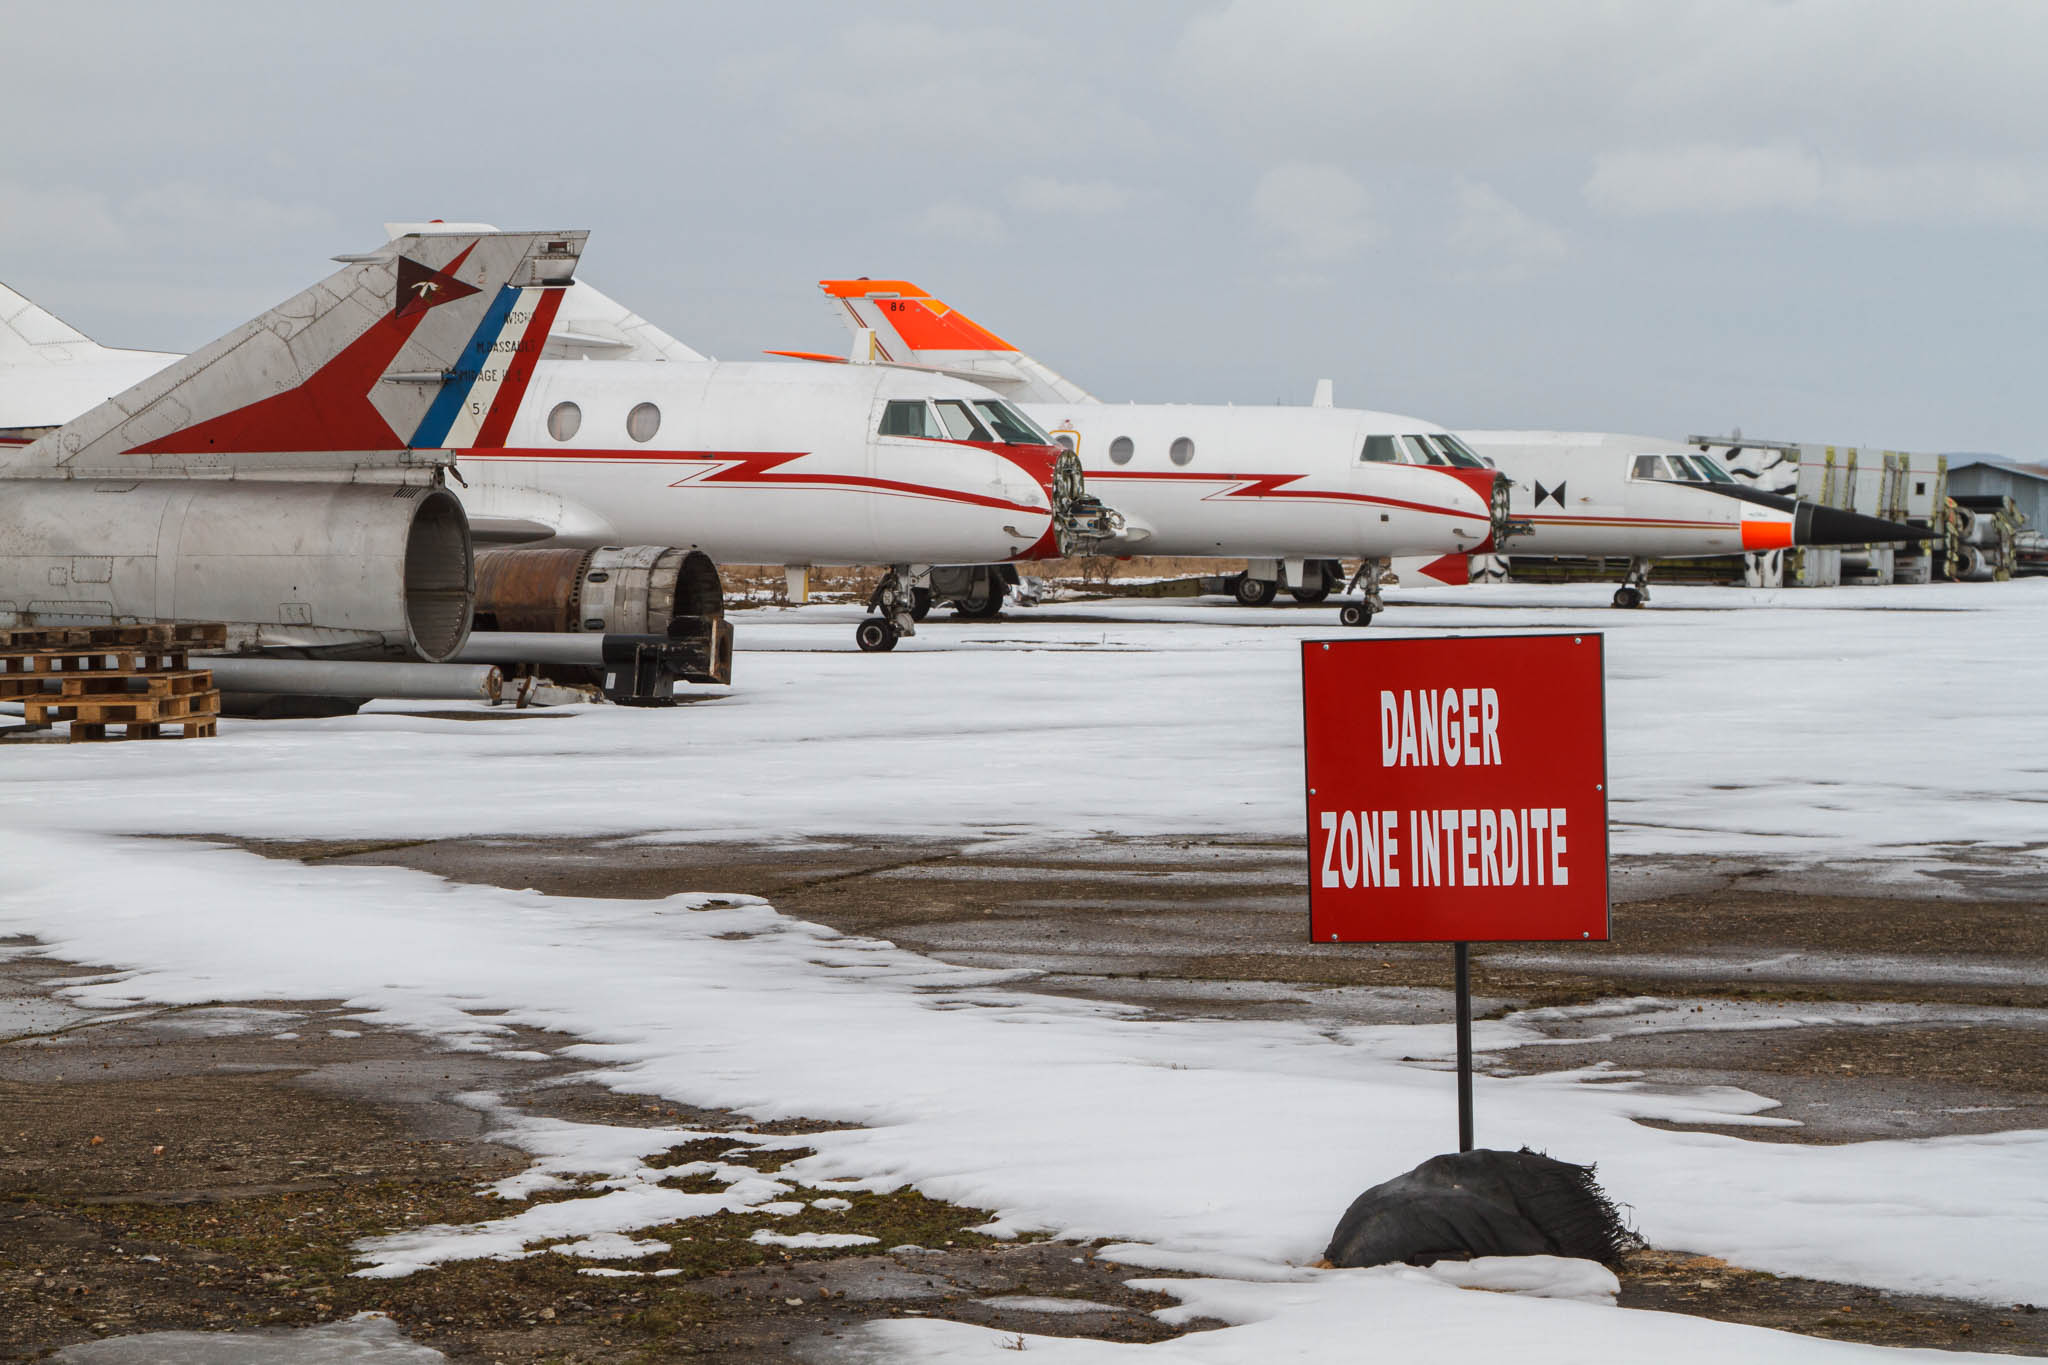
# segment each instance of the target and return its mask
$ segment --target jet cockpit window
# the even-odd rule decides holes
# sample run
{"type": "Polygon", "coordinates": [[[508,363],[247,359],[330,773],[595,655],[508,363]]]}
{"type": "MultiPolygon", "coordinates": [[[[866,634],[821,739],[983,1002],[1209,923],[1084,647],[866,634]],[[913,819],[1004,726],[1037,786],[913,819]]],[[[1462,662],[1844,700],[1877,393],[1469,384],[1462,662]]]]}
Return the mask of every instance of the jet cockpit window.
{"type": "Polygon", "coordinates": [[[1385,435],[1369,435],[1365,439],[1360,458],[1361,462],[1392,463],[1399,462],[1399,457],[1393,436],[1385,435]]]}
{"type": "Polygon", "coordinates": [[[879,430],[879,435],[935,439],[942,439],[942,434],[927,404],[920,400],[894,400],[886,405],[879,430]]]}
{"type": "Polygon", "coordinates": [[[1447,459],[1420,436],[1412,435],[1404,435],[1400,439],[1406,453],[1404,462],[1413,464],[1434,465],[1443,465],[1448,463],[1447,459]]]}
{"type": "Polygon", "coordinates": [[[1738,481],[1712,457],[1702,454],[1689,457],[1691,462],[1703,475],[1708,481],[1716,483],[1733,484],[1738,481]]]}
{"type": "Polygon", "coordinates": [[[1634,458],[1630,478],[1656,480],[1664,477],[1662,458],[1654,455],[1640,455],[1634,458]]]}
{"type": "Polygon", "coordinates": [[[1052,443],[1050,438],[1018,410],[1003,401],[976,400],[973,405],[983,419],[995,431],[997,440],[1013,444],[1047,445],[1052,443]]]}
{"type": "Polygon", "coordinates": [[[987,429],[972,413],[965,402],[957,400],[939,400],[936,405],[941,419],[950,437],[955,440],[969,440],[986,442],[993,439],[987,429]]]}
{"type": "Polygon", "coordinates": [[[1486,468],[1486,462],[1453,434],[1446,432],[1432,434],[1430,439],[1440,448],[1453,466],[1464,468],[1486,468]]]}

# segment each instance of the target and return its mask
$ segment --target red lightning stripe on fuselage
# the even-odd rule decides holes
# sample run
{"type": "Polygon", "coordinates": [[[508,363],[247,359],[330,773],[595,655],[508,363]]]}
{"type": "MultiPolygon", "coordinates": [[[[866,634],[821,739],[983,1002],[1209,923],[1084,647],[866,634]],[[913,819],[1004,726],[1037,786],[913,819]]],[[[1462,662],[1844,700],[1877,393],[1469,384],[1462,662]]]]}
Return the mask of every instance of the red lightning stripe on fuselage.
{"type": "Polygon", "coordinates": [[[639,451],[611,449],[576,450],[519,448],[463,451],[463,461],[486,460],[559,462],[699,464],[708,468],[670,483],[670,487],[719,485],[723,486],[807,488],[822,490],[877,492],[952,502],[1046,516],[1048,509],[957,489],[866,476],[776,471],[786,464],[804,457],[811,452],[639,451]]]}
{"type": "Polygon", "coordinates": [[[1485,513],[1380,496],[1337,491],[1293,489],[1284,487],[1308,476],[1297,474],[1204,474],[1146,471],[1089,470],[1087,476],[1089,482],[1119,480],[1209,481],[1236,485],[1203,496],[1203,502],[1241,498],[1256,499],[1352,502],[1400,508],[1426,514],[1459,517],[1478,516],[1484,519],[1485,513]]]}

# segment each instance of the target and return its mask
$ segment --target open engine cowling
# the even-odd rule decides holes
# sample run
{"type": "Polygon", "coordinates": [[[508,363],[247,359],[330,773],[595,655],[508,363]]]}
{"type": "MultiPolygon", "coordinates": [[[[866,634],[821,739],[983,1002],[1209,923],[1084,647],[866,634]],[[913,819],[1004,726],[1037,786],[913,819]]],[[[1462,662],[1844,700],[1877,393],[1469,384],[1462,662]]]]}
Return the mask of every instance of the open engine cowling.
{"type": "Polygon", "coordinates": [[[320,657],[448,660],[468,634],[475,588],[469,524],[459,501],[443,488],[414,484],[178,479],[86,480],[38,479],[0,480],[0,624],[46,625],[218,620],[228,624],[230,649],[287,650],[320,657]]]}
{"type": "Polygon", "coordinates": [[[617,634],[663,634],[674,616],[717,619],[723,616],[723,589],[714,563],[703,553],[664,546],[604,546],[591,549],[513,548],[487,550],[476,555],[478,590],[475,610],[479,629],[513,632],[587,632],[617,634]]]}

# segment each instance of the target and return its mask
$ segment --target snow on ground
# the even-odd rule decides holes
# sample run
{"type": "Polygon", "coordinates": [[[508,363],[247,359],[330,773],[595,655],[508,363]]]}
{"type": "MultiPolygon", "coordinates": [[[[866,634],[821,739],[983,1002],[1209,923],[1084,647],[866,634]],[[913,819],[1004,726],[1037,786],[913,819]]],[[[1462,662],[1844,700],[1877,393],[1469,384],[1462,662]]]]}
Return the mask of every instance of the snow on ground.
{"type": "MultiPolygon", "coordinates": [[[[1451,1077],[1401,1059],[1447,1054],[1449,1029],[1392,1025],[1331,1031],[1289,1021],[1157,1021],[1138,1011],[993,987],[999,978],[793,920],[744,897],[621,902],[460,887],[400,869],[301,866],[193,844],[104,839],[110,833],[212,833],[281,838],[547,834],[768,840],[840,835],[1300,834],[1298,640],[1340,634],[1328,610],[1248,612],[1210,603],[1140,602],[975,624],[937,622],[889,657],[853,653],[845,608],[746,614],[736,689],[671,713],[588,708],[475,722],[386,713],[329,721],[228,724],[208,742],[9,749],[0,848],[0,934],[32,934],[57,957],[119,968],[68,992],[77,1006],[342,998],[364,1017],[476,1049],[505,1049],[506,1023],[564,1031],[609,1084],[684,1102],[860,1125],[801,1139],[817,1153],[777,1173],[801,1184],[901,1185],[996,1211],[998,1228],[1129,1239],[1118,1260],[1234,1277],[1158,1286],[1237,1328],[1154,1347],[1030,1343],[1088,1361],[1140,1348],[1163,1360],[1267,1359],[1372,1337],[1419,1358],[1478,1354],[1512,1338],[1528,1357],[1843,1358],[1861,1348],[1528,1296],[1458,1293],[1414,1271],[1304,1273],[1352,1196],[1450,1145],[1451,1077]]],[[[1985,843],[2031,858],[2048,789],[2038,706],[2048,583],[1772,593],[1661,588],[1651,611],[1612,612],[1594,587],[1422,593],[1387,619],[1402,630],[1603,630],[1608,633],[1610,754],[1618,852],[1738,851],[1810,862],[1879,856],[1936,866],[1985,843]]],[[[1659,1088],[1598,1071],[1477,1081],[1480,1139],[1592,1161],[1650,1239],[1768,1270],[2000,1301],[2048,1299],[2048,1132],[1813,1147],[1647,1127],[1637,1121],[1771,1123],[1769,1100],[1739,1091],[1659,1088]]],[[[538,1205],[478,1230],[418,1230],[368,1250],[381,1273],[571,1239],[624,1255],[651,1217],[690,1216],[641,1172],[657,1134],[541,1124],[515,1137],[542,1157],[534,1181],[592,1173],[594,1197],[538,1205]]],[[[874,1339],[885,1356],[979,1354],[995,1339],[959,1324],[890,1324],[874,1339]]],[[[737,1171],[710,1205],[759,1207],[784,1191],[737,1171]]],[[[1481,1049],[1533,1041],[1525,1025],[1482,1023],[1481,1049]]]]}
{"type": "MultiPolygon", "coordinates": [[[[1197,1270],[1217,1256],[1296,1265],[1316,1257],[1355,1193],[1444,1149],[1453,1128],[1452,1076],[1402,1058],[1443,1058],[1453,1047],[1449,1028],[1389,1025],[1330,1030],[1293,1021],[1155,1020],[1140,1012],[987,985],[997,977],[782,916],[765,904],[687,895],[656,902],[565,898],[448,883],[410,869],[300,866],[199,844],[0,834],[7,884],[0,933],[32,933],[60,958],[129,968],[71,992],[80,1005],[339,998],[358,1016],[486,1050],[515,1023],[587,1039],[567,1050],[617,1088],[774,1119],[801,1116],[862,1126],[802,1138],[818,1154],[715,1194],[686,1194],[635,1175],[640,1157],[694,1134],[550,1123],[513,1131],[543,1161],[508,1194],[555,1186],[572,1169],[599,1175],[594,1198],[547,1203],[473,1229],[402,1233],[373,1249],[382,1274],[455,1256],[517,1254],[526,1243],[635,1230],[666,1219],[761,1203],[816,1177],[859,1180],[996,1210],[999,1228],[1146,1242],[1197,1270]]],[[[2011,1302],[2048,1299],[2048,1132],[1817,1147],[1651,1128],[1637,1122],[1773,1123],[1769,1101],[1739,1090],[1650,1087],[1601,1070],[1476,1081],[1481,1139],[1600,1163],[1604,1183],[1656,1245],[1701,1251],[1765,1270],[2011,1302]]],[[[1480,1050],[1528,1041],[1528,1029],[1497,1020],[1476,1028],[1480,1050]]]]}
{"type": "MultiPolygon", "coordinates": [[[[739,614],[735,688],[670,712],[584,707],[514,720],[464,721],[385,713],[336,720],[234,724],[204,744],[9,751],[8,796],[66,828],[280,837],[431,837],[480,833],[770,839],[856,833],[1244,834],[1292,839],[1302,833],[1298,641],[1346,635],[1329,608],[1250,611],[1214,600],[1166,599],[1045,608],[979,624],[935,618],[891,655],[859,655],[850,644],[858,609],[830,606],[739,614]]],[[[1739,852],[1810,860],[1883,854],[1946,857],[1943,844],[2041,845],[2048,778],[2035,682],[2048,668],[2048,581],[1767,592],[1662,587],[1649,610],[1614,611],[1599,585],[1415,592],[1365,633],[1597,630],[1607,634],[1612,815],[1617,853],[1739,852]]]]}
{"type": "MultiPolygon", "coordinates": [[[[1001,1361],[1003,1351],[1028,1350],[1035,1365],[1228,1365],[1235,1362],[1396,1360],[1423,1365],[1461,1365],[1474,1361],[1512,1360],[1518,1365],[1579,1365],[1591,1361],[1654,1361],[1661,1365],[1727,1365],[1731,1360],[1769,1365],[1888,1365],[2006,1361],[2011,1357],[1931,1350],[1888,1350],[1658,1312],[1623,1312],[1569,1297],[1575,1271],[1561,1269],[1548,1285],[1523,1285],[1514,1293],[1466,1293],[1425,1271],[1401,1266],[1328,1273],[1300,1283],[1187,1280],[1133,1281],[1134,1286],[1176,1295],[1184,1302],[1161,1315],[1179,1321],[1205,1316],[1236,1325],[1226,1330],[1194,1333],[1148,1347],[1075,1338],[1013,1334],[955,1322],[901,1319],[873,1324],[841,1359],[858,1362],[1001,1361]]],[[[1577,1262],[1552,1262],[1558,1266],[1599,1273],[1599,1267],[1577,1262]]]]}

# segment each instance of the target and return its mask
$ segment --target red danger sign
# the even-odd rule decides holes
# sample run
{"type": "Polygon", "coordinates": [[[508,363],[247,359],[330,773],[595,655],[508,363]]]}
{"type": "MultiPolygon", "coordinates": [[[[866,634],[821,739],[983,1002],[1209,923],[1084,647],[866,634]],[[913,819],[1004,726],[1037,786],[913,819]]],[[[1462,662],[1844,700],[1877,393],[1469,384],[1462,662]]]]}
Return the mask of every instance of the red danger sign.
{"type": "Polygon", "coordinates": [[[1607,834],[1602,643],[1598,634],[1304,641],[1303,672],[1311,936],[1318,942],[1605,940],[1608,936],[1607,834]]]}

